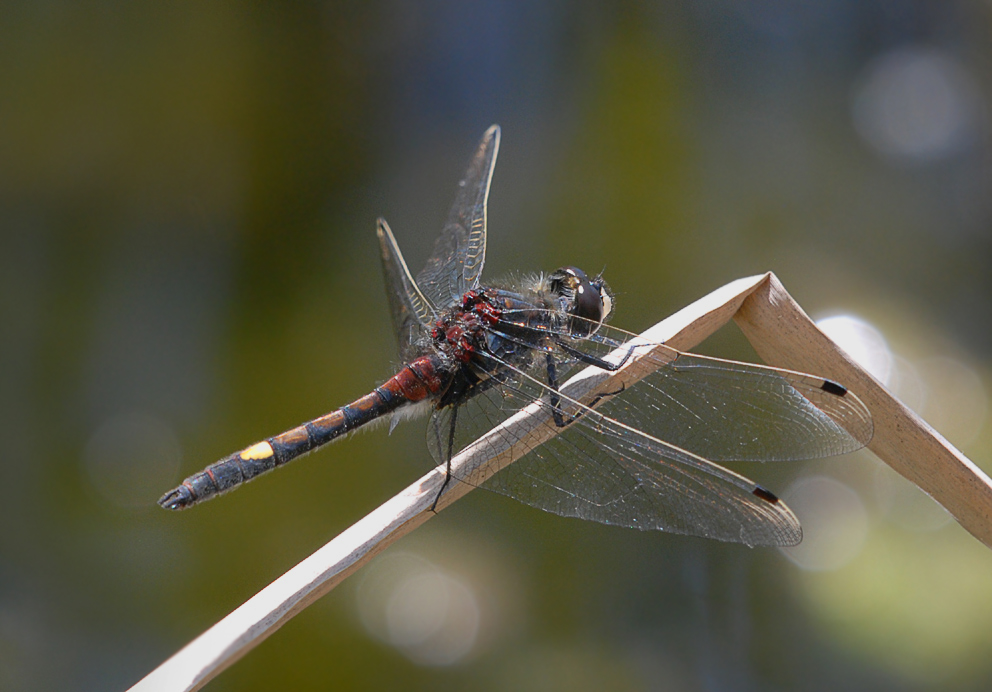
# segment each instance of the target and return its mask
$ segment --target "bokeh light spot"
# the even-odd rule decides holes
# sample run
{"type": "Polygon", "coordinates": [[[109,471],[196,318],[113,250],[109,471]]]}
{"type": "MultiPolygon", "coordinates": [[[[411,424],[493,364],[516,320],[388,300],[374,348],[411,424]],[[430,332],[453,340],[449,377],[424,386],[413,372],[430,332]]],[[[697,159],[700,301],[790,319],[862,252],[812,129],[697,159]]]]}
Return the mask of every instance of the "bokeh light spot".
{"type": "Polygon", "coordinates": [[[952,518],[943,507],[914,484],[904,478],[882,463],[877,463],[874,480],[875,494],[879,509],[887,520],[908,531],[932,531],[942,528],[950,522],[952,518]]]}
{"type": "Polygon", "coordinates": [[[923,48],[904,48],[881,56],[869,65],[854,97],[852,115],[856,131],[875,149],[891,158],[905,160],[930,160],[950,155],[974,138],[974,128],[978,120],[977,89],[972,79],[958,62],[938,50],[923,48]]]}
{"type": "Polygon", "coordinates": [[[369,567],[356,593],[359,617],[366,630],[374,637],[396,648],[418,665],[443,666],[455,664],[471,654],[477,640],[481,623],[481,612],[477,597],[469,586],[421,557],[406,552],[383,557],[369,567]]]}
{"type": "Polygon", "coordinates": [[[894,360],[893,355],[882,333],[868,322],[854,315],[838,315],[821,319],[816,322],[817,327],[848,353],[857,363],[882,383],[888,385],[892,376],[894,360]]]}
{"type": "Polygon", "coordinates": [[[926,392],[925,402],[920,411],[922,417],[955,445],[966,446],[980,434],[986,421],[988,410],[988,397],[980,376],[972,368],[957,360],[946,357],[936,357],[917,361],[916,368],[926,392]]]}
{"type": "Polygon", "coordinates": [[[852,560],[862,550],[868,531],[868,517],[863,503],[857,493],[847,486],[833,479],[820,476],[802,478],[792,485],[784,495],[784,499],[797,515],[803,527],[803,541],[797,546],[779,549],[785,556],[803,570],[816,571],[838,570],[852,560]]]}
{"type": "Polygon", "coordinates": [[[914,411],[918,413],[922,411],[926,400],[926,388],[915,365],[907,359],[897,356],[894,360],[894,365],[888,386],[890,391],[899,398],[901,402],[914,411]]]}

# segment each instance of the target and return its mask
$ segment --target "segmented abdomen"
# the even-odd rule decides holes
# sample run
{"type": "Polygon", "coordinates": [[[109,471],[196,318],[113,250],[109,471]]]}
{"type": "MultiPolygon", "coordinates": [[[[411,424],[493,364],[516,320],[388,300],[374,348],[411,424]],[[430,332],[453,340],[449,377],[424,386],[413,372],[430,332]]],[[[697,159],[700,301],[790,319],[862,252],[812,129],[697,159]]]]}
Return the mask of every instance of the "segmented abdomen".
{"type": "Polygon", "coordinates": [[[160,505],[169,509],[182,509],[211,498],[320,447],[331,441],[405,405],[439,397],[450,383],[451,376],[438,356],[432,354],[417,358],[382,385],[363,397],[326,415],[308,422],[283,433],[252,445],[209,466],[204,470],[189,477],[179,486],[166,494],[158,501],[160,505]]]}

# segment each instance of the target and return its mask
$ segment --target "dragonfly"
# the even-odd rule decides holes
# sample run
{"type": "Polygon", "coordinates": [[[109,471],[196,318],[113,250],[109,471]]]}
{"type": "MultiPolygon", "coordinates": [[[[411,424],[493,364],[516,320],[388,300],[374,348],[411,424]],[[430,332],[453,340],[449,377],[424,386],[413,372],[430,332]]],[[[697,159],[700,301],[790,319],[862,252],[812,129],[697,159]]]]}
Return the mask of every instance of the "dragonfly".
{"type": "Polygon", "coordinates": [[[794,513],[772,492],[722,465],[730,461],[805,460],[853,452],[869,443],[873,431],[871,415],[861,400],[838,382],[808,374],[682,352],[609,325],[615,297],[602,276],[590,276],[575,266],[499,282],[482,284],[487,242],[487,200],[500,141],[500,128],[494,125],[482,136],[427,264],[414,278],[385,219],[378,219],[377,230],[391,313],[402,365],[391,378],[360,398],[325,415],[240,450],[193,475],[158,501],[163,508],[178,510],[203,502],[373,422],[390,420],[390,430],[402,419],[428,413],[427,445],[446,475],[438,499],[450,480],[475,482],[451,466],[453,455],[488,432],[493,445],[521,443],[502,423],[530,406],[544,413],[545,441],[527,445],[519,458],[504,462],[479,485],[555,514],[645,530],[658,530],[756,546],[788,546],[800,543],[803,531],[794,513]],[[614,374],[636,357],[649,374],[583,401],[562,384],[581,369],[614,374]]]}

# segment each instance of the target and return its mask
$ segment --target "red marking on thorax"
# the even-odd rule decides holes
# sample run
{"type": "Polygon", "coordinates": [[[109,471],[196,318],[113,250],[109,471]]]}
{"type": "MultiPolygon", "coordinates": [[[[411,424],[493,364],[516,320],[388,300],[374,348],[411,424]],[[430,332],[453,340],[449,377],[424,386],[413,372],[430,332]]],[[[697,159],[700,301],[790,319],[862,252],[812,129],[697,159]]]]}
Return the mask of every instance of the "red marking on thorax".
{"type": "Polygon", "coordinates": [[[463,295],[459,312],[444,319],[437,321],[431,335],[438,347],[447,344],[447,350],[454,359],[462,363],[469,362],[484,342],[483,325],[495,325],[500,319],[502,311],[492,302],[493,298],[484,291],[470,290],[463,295]]]}
{"type": "Polygon", "coordinates": [[[477,305],[474,312],[480,317],[482,321],[489,325],[493,325],[497,323],[501,316],[501,311],[489,302],[485,302],[477,305]]]}

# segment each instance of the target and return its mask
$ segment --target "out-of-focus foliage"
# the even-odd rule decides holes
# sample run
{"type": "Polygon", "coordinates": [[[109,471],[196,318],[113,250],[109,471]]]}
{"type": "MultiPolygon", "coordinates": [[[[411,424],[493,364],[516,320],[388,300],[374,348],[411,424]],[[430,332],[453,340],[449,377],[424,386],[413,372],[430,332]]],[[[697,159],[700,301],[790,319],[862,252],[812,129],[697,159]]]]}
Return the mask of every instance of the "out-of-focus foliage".
{"type": "MultiPolygon", "coordinates": [[[[216,501],[177,516],[154,506],[158,494],[219,456],[349,402],[389,375],[395,358],[373,234],[375,216],[386,215],[414,268],[425,258],[478,136],[495,121],[504,131],[491,197],[488,276],[573,264],[604,273],[617,293],[615,324],[639,330],[730,279],[771,269],[814,316],[834,316],[831,326],[900,395],[982,466],[992,454],[987,397],[992,341],[989,198],[990,9],[987,3],[824,0],[806,3],[702,1],[675,3],[103,3],[13,2],[0,11],[0,481],[0,690],[124,689],[278,575],[421,474],[430,464],[418,422],[353,437],[216,501]]],[[[807,542],[788,555],[560,520],[479,491],[438,517],[290,623],[212,683],[209,689],[621,689],[985,690],[992,682],[992,554],[867,452],[844,459],[739,469],[788,497],[805,525],[807,542]]],[[[732,333],[704,346],[729,357],[748,357],[732,333]]]]}

